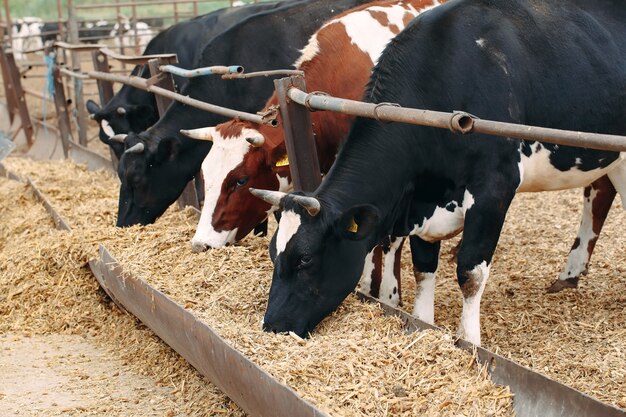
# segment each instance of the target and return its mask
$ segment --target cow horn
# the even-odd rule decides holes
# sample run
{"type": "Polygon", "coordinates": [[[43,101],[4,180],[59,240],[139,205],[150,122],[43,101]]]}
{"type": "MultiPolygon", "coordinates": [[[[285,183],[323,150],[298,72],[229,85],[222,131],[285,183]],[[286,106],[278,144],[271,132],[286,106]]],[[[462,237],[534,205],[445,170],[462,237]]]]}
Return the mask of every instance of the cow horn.
{"type": "Polygon", "coordinates": [[[314,217],[321,211],[321,206],[319,202],[316,198],[298,195],[293,197],[294,202],[298,203],[301,206],[306,209],[310,216],[314,217]]]}
{"type": "Polygon", "coordinates": [[[128,154],[139,154],[144,152],[145,147],[143,143],[139,142],[126,150],[125,153],[128,154]]]}
{"type": "Polygon", "coordinates": [[[125,108],[123,107],[118,107],[116,110],[117,114],[121,115],[125,115],[127,112],[125,108]]]}
{"type": "Polygon", "coordinates": [[[120,143],[124,143],[125,140],[128,135],[126,134],[115,134],[108,139],[111,141],[120,143]]]}
{"type": "Polygon", "coordinates": [[[116,135],[113,129],[110,125],[108,121],[106,119],[102,119],[101,123],[101,127],[104,133],[109,137],[116,135]]]}
{"type": "Polygon", "coordinates": [[[265,143],[265,139],[264,136],[256,136],[252,137],[249,137],[245,139],[245,140],[253,146],[256,147],[261,147],[265,143]]]}
{"type": "Polygon", "coordinates": [[[214,132],[214,127],[206,127],[202,128],[188,130],[183,130],[185,129],[180,130],[180,133],[190,138],[198,140],[213,141],[212,133],[214,132]]]}
{"type": "Polygon", "coordinates": [[[261,199],[270,204],[277,207],[280,203],[281,199],[287,195],[286,193],[278,191],[274,191],[251,188],[248,190],[256,197],[261,199]]]}

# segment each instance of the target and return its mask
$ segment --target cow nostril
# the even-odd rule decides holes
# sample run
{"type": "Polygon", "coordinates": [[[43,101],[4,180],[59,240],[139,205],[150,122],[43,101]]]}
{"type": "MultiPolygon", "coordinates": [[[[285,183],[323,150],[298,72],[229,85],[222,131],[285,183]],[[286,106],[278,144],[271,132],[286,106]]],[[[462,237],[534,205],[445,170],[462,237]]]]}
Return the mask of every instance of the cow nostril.
{"type": "Polygon", "coordinates": [[[201,242],[196,242],[192,241],[192,252],[197,253],[203,252],[208,250],[209,249],[209,245],[201,242]]]}

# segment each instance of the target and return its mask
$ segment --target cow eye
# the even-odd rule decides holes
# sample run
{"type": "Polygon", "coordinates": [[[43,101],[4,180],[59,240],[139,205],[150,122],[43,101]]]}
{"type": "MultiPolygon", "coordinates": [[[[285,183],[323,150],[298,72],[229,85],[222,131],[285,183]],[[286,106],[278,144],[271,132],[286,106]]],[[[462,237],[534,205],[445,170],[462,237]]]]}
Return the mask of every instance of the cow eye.
{"type": "Polygon", "coordinates": [[[236,183],[237,187],[239,187],[243,186],[248,182],[249,178],[248,176],[244,176],[244,177],[239,178],[236,183]]]}
{"type": "Polygon", "coordinates": [[[299,265],[298,268],[301,269],[307,268],[311,266],[312,262],[312,257],[308,255],[303,255],[300,259],[299,265]]]}

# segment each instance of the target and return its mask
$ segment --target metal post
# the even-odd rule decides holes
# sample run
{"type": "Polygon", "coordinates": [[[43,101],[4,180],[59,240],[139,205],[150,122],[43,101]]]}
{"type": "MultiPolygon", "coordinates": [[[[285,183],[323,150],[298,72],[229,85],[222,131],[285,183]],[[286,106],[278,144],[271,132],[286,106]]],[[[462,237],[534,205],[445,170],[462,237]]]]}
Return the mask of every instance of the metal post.
{"type": "MultiPolygon", "coordinates": [[[[164,73],[159,70],[159,66],[167,64],[163,60],[156,58],[148,61],[149,70],[150,70],[151,77],[159,76],[159,81],[153,84],[154,85],[159,87],[164,88],[170,91],[175,91],[174,81],[173,80],[172,75],[168,73],[164,73]]],[[[158,109],[160,115],[164,114],[167,109],[173,100],[159,95],[155,95],[158,109]]]]}
{"type": "MultiPolygon", "coordinates": [[[[112,82],[99,79],[97,81],[100,103],[103,108],[105,107],[108,102],[112,99],[114,94],[112,82]]],[[[107,56],[98,50],[92,51],[92,59],[94,70],[107,73],[109,72],[109,65],[107,56]]],[[[114,169],[117,170],[118,162],[119,162],[112,148],[109,147],[110,156],[114,169]]]]}
{"type": "Polygon", "coordinates": [[[23,89],[22,88],[20,74],[15,62],[12,51],[9,53],[5,54],[7,66],[7,70],[9,77],[9,82],[11,83],[18,110],[20,115],[22,127],[26,136],[28,147],[32,146],[33,142],[34,129],[30,117],[23,89]]]}
{"type": "Polygon", "coordinates": [[[17,107],[18,107],[14,89],[10,81],[8,67],[8,61],[6,57],[6,52],[4,46],[0,44],[0,65],[2,72],[3,83],[4,87],[5,95],[7,102],[9,117],[10,122],[13,123],[17,107]]]}
{"type": "MultiPolygon", "coordinates": [[[[67,105],[67,101],[65,95],[63,79],[59,67],[55,62],[53,69],[54,95],[54,99],[59,128],[64,155],[66,159],[69,157],[70,142],[73,142],[71,134],[69,117],[67,105]]],[[[51,48],[45,52],[48,54],[51,52],[51,48]]]]}
{"type": "Polygon", "coordinates": [[[140,55],[141,53],[139,46],[139,39],[137,27],[137,12],[135,3],[133,3],[132,8],[132,13],[131,28],[133,28],[134,32],[134,54],[136,55],[140,55]]]}
{"type": "MultiPolygon", "coordinates": [[[[88,118],[83,95],[83,81],[78,78],[74,78],[74,99],[77,122],[78,134],[79,143],[83,146],[87,146],[87,118],[88,118]]],[[[74,4],[74,0],[68,0],[69,24],[70,43],[77,44],[80,42],[79,37],[76,10],[74,4]]],[[[80,54],[76,51],[71,51],[72,68],[74,72],[81,72],[80,54]]]]}
{"type": "MultiPolygon", "coordinates": [[[[159,77],[159,79],[154,85],[171,91],[175,91],[172,75],[168,73],[164,73],[159,70],[159,66],[167,64],[165,60],[157,58],[148,61],[151,77],[159,77]]],[[[194,180],[193,180],[188,183],[183,191],[177,201],[180,208],[184,208],[186,206],[192,206],[199,209],[200,207],[194,181],[198,181],[202,173],[197,173],[194,180]]],[[[159,115],[162,116],[170,105],[172,101],[171,99],[155,94],[159,115]]]]}
{"type": "Polygon", "coordinates": [[[291,101],[287,96],[289,88],[294,87],[306,91],[305,82],[303,76],[294,76],[274,81],[281,113],[290,170],[295,191],[314,191],[321,182],[321,177],[319,163],[309,110],[291,101]]]}
{"type": "Polygon", "coordinates": [[[6,16],[7,32],[8,36],[11,47],[11,49],[13,44],[12,29],[12,23],[8,1],[9,0],[4,0],[5,18],[6,16]]]}
{"type": "MultiPolygon", "coordinates": [[[[112,98],[114,94],[113,89],[113,85],[111,82],[104,80],[97,80],[97,84],[99,93],[100,103],[103,108],[112,98]]],[[[92,60],[95,71],[105,72],[109,73],[109,68],[108,57],[104,54],[99,51],[100,50],[92,51],[92,60]]]]}

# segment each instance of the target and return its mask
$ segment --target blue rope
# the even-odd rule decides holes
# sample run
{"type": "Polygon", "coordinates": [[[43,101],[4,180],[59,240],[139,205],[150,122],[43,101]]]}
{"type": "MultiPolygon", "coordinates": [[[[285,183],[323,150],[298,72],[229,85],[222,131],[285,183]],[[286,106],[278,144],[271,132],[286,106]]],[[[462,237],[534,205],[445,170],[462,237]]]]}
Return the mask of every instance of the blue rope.
{"type": "Polygon", "coordinates": [[[54,87],[53,70],[55,63],[56,54],[53,52],[48,55],[44,55],[44,61],[46,65],[46,83],[43,94],[44,95],[43,106],[43,117],[44,131],[47,138],[48,132],[46,120],[47,110],[47,96],[54,97],[55,94],[54,87]]]}

